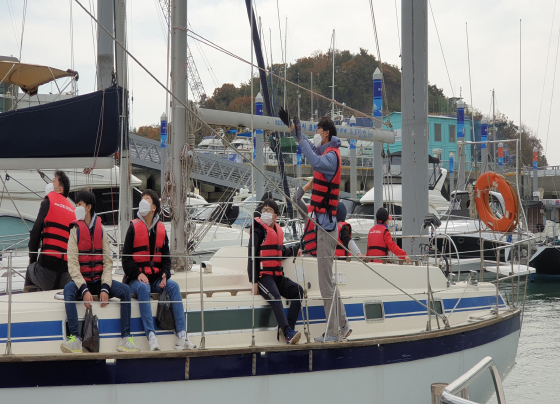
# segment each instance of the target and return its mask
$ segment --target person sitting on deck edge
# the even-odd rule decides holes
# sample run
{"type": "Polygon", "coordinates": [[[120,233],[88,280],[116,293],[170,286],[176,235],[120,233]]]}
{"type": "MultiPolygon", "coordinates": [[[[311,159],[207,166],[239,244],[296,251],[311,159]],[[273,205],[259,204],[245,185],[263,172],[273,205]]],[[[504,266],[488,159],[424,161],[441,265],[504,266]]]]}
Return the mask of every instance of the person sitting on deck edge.
{"type": "Polygon", "coordinates": [[[150,351],[159,351],[160,349],[154,328],[154,324],[150,301],[151,293],[161,293],[166,289],[172,301],[172,307],[175,323],[175,329],[177,337],[175,347],[178,350],[194,348],[186,333],[186,319],[179,285],[171,279],[171,263],[169,243],[164,224],[159,220],[160,202],[158,195],[152,190],[148,189],[143,191],[136,219],[132,220],[126,235],[122,253],[122,262],[125,275],[125,283],[129,283],[132,293],[136,295],[140,303],[140,310],[143,327],[150,346],[150,351]]]}
{"type": "Polygon", "coordinates": [[[121,339],[117,347],[118,352],[135,352],[139,350],[134,343],[130,333],[130,327],[131,307],[130,303],[131,295],[129,286],[116,281],[112,280],[112,254],[107,235],[101,223],[101,219],[95,214],[96,199],[94,193],[88,190],[81,190],[76,197],[75,221],[71,225],[70,236],[68,244],[68,270],[72,279],[64,288],[64,298],[70,333],[66,341],[61,344],[60,349],[65,353],[82,353],[82,346],[76,305],[75,300],[83,300],[85,307],[89,309],[93,300],[92,294],[98,294],[101,302],[101,308],[107,306],[109,298],[115,297],[121,300],[120,311],[121,339]]]}
{"type": "Polygon", "coordinates": [[[70,180],[63,171],[56,171],[52,183],[47,184],[45,190],[45,198],[41,203],[37,218],[31,230],[28,244],[29,252],[29,265],[27,269],[25,280],[25,287],[35,286],[44,291],[63,288],[71,279],[68,273],[67,254],[67,249],[70,227],[70,223],[75,220],[74,208],[67,198],[70,191],[70,180]],[[42,241],[41,253],[38,258],[39,245],[42,241]]]}
{"type": "MultiPolygon", "coordinates": [[[[405,251],[400,248],[393,240],[387,225],[389,218],[388,210],[382,207],[376,212],[377,224],[371,228],[368,234],[367,249],[367,256],[387,256],[389,250],[399,258],[405,260],[408,265],[410,260],[405,251]]],[[[369,262],[382,263],[384,262],[381,260],[372,260],[369,262]]]]}
{"type": "Polygon", "coordinates": [[[276,222],[279,211],[279,207],[273,199],[267,199],[263,203],[261,218],[254,218],[252,227],[249,231],[250,237],[248,247],[248,263],[247,270],[250,283],[254,281],[253,293],[262,295],[264,299],[268,301],[276,317],[279,329],[288,344],[297,344],[301,337],[301,332],[294,330],[301,306],[301,300],[304,294],[303,287],[283,275],[282,258],[294,256],[298,246],[290,247],[284,247],[283,242],[284,236],[281,228],[276,222]],[[281,296],[291,301],[287,318],[284,311],[281,296]]]}

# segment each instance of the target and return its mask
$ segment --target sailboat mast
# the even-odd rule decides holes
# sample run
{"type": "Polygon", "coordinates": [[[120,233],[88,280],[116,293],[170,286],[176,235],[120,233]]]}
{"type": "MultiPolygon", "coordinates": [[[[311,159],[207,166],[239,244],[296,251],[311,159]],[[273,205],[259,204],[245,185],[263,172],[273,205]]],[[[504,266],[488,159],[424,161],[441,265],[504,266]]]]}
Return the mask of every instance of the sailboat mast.
{"type": "MultiPolygon", "coordinates": [[[[127,69],[127,54],[121,46],[116,46],[116,70],[117,83],[123,90],[120,118],[121,144],[120,150],[119,215],[120,241],[124,243],[126,232],[132,219],[132,191],[130,175],[131,171],[131,163],[129,153],[128,114],[128,92],[127,69]]],[[[126,47],[126,0],[116,0],[114,9],[115,35],[116,40],[126,47]]]]}
{"type": "Polygon", "coordinates": [[[286,16],[285,27],[285,34],[284,55],[284,65],[285,63],[284,70],[284,109],[286,109],[286,105],[287,95],[286,91],[287,91],[286,83],[287,73],[287,18],[286,16]]]}
{"type": "MultiPolygon", "coordinates": [[[[113,42],[111,37],[102,29],[97,29],[97,90],[102,90],[111,86],[112,78],[112,74],[114,67],[114,61],[113,42]]],[[[98,20],[102,26],[106,28],[110,33],[114,32],[113,15],[113,0],[97,0],[97,14],[98,20]]]]}
{"type": "Polygon", "coordinates": [[[173,206],[176,206],[173,216],[171,232],[171,241],[172,268],[176,271],[184,271],[186,267],[185,205],[188,179],[182,169],[181,155],[187,141],[187,110],[182,104],[187,104],[187,72],[183,67],[187,60],[187,32],[179,28],[187,26],[187,8],[186,1],[172,1],[172,66],[171,71],[176,80],[172,80],[172,91],[178,99],[172,97],[171,165],[173,178],[177,188],[174,194],[173,206]]]}
{"type": "Polygon", "coordinates": [[[334,115],[335,111],[334,102],[334,88],[335,84],[334,80],[335,68],[335,31],[333,28],[332,49],[332,97],[331,114],[331,118],[334,123],[334,115]]]}

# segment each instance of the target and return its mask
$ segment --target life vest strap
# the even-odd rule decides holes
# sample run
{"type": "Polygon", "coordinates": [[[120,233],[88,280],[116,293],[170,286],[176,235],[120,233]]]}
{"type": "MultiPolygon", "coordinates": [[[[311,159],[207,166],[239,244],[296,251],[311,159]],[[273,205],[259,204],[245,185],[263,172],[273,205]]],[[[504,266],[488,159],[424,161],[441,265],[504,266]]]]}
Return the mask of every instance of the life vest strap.
{"type": "Polygon", "coordinates": [[[52,239],[64,242],[64,243],[68,243],[68,237],[65,237],[57,234],[49,233],[44,233],[43,236],[43,240],[48,239],[52,239]]]}
{"type": "Polygon", "coordinates": [[[144,245],[142,246],[133,247],[133,248],[132,252],[134,253],[148,251],[149,254],[149,247],[148,245],[144,245]]]}
{"type": "Polygon", "coordinates": [[[366,249],[369,251],[370,250],[378,250],[382,251],[386,253],[388,253],[388,248],[386,247],[374,246],[370,246],[366,249]]]}
{"type": "Polygon", "coordinates": [[[68,232],[70,231],[70,227],[69,226],[65,226],[61,224],[53,222],[44,222],[44,227],[46,228],[51,227],[60,229],[65,231],[68,232]]]}
{"type": "Polygon", "coordinates": [[[61,252],[62,253],[67,253],[67,249],[65,248],[49,244],[43,244],[42,246],[41,253],[49,254],[48,253],[50,252],[48,250],[61,252]]]}
{"type": "Polygon", "coordinates": [[[320,179],[314,178],[313,181],[314,184],[331,188],[331,190],[339,189],[339,184],[337,184],[327,181],[320,179]]]}
{"type": "Polygon", "coordinates": [[[282,250],[282,246],[278,245],[261,245],[260,249],[262,250],[260,251],[267,250],[271,250],[280,251],[282,250]]]}
{"type": "Polygon", "coordinates": [[[277,267],[281,269],[280,270],[276,270],[276,268],[272,268],[275,270],[267,270],[265,271],[261,270],[260,272],[260,276],[258,277],[262,277],[263,275],[276,276],[283,276],[283,274],[282,267],[277,267]]]}

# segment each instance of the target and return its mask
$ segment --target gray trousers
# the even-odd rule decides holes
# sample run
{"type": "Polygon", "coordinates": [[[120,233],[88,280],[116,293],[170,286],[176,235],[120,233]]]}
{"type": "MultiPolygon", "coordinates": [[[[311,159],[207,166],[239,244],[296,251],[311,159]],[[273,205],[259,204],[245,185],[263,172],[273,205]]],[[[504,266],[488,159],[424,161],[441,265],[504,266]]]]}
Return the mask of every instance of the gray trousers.
{"type": "MultiPolygon", "coordinates": [[[[30,264],[27,269],[25,282],[25,286],[29,286],[34,285],[44,291],[46,291],[55,289],[55,284],[57,276],[57,271],[47,269],[41,266],[38,261],[30,264]]],[[[68,282],[72,280],[67,270],[61,273],[59,284],[57,289],[63,289],[68,282]]]]}
{"type": "Polygon", "coordinates": [[[336,246],[338,238],[338,227],[329,233],[318,229],[317,234],[317,252],[318,272],[319,286],[321,295],[324,300],[324,308],[327,320],[330,312],[330,320],[328,325],[327,334],[333,337],[337,337],[339,326],[342,330],[347,320],[344,305],[342,301],[333,276],[333,264],[336,246]],[[333,297],[336,293],[336,296],[333,303],[333,297]]]}

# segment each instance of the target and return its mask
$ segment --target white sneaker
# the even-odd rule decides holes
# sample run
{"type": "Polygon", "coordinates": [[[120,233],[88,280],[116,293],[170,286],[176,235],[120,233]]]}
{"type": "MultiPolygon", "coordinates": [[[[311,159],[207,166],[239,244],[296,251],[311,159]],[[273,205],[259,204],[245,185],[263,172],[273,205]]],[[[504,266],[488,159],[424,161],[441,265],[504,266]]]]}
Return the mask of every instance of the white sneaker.
{"type": "Polygon", "coordinates": [[[352,329],[348,320],[347,320],[342,330],[342,337],[343,339],[347,339],[351,334],[352,333],[352,329]]]}
{"type": "Polygon", "coordinates": [[[82,348],[82,341],[78,338],[72,335],[70,335],[60,346],[61,351],[65,353],[83,353],[82,348]]]}
{"type": "MultiPolygon", "coordinates": [[[[132,336],[127,336],[129,337],[122,338],[117,347],[117,351],[120,352],[137,352],[141,350],[134,344],[132,336]]],[[[157,341],[156,339],[156,343],[157,345],[157,341]]]]}
{"type": "Polygon", "coordinates": [[[193,349],[197,347],[187,338],[189,337],[177,337],[175,347],[176,350],[178,350],[193,349]]]}
{"type": "Polygon", "coordinates": [[[160,349],[157,338],[155,334],[156,333],[150,333],[149,342],[150,351],[160,351],[160,349]]]}

